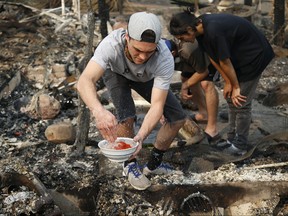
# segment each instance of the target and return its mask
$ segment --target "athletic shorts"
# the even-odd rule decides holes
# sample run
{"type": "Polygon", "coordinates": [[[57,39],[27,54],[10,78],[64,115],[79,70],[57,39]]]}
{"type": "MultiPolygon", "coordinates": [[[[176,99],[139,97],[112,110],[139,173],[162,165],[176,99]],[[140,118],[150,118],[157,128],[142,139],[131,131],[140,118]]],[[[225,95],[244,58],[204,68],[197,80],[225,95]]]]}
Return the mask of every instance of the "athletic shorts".
{"type": "MultiPolygon", "coordinates": [[[[119,121],[121,122],[129,118],[136,118],[136,110],[135,106],[134,101],[131,94],[131,89],[135,90],[138,94],[142,96],[146,101],[151,102],[151,94],[153,86],[154,79],[146,82],[138,82],[132,81],[121,75],[111,71],[112,70],[105,70],[103,78],[106,88],[107,88],[113,103],[116,109],[116,115],[119,121]]],[[[179,101],[170,89],[164,106],[164,110],[163,112],[164,116],[168,122],[176,122],[185,119],[186,115],[179,101]]]]}
{"type": "MultiPolygon", "coordinates": [[[[219,81],[220,75],[218,71],[211,65],[209,65],[208,68],[209,72],[208,75],[202,80],[211,81],[219,81]]],[[[190,72],[185,71],[181,72],[181,76],[188,79],[189,78],[194,74],[194,72],[190,72]]]]}

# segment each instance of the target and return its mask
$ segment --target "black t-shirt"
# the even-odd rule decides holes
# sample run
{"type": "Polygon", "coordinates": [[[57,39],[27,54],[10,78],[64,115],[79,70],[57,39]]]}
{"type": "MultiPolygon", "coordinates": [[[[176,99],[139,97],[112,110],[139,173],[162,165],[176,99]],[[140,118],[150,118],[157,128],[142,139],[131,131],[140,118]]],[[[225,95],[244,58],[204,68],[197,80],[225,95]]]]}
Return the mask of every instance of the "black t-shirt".
{"type": "Polygon", "coordinates": [[[262,73],[262,72],[273,58],[274,54],[273,49],[265,37],[252,23],[245,19],[231,14],[206,14],[201,16],[204,32],[204,34],[199,36],[196,38],[200,46],[215,62],[219,63],[219,60],[230,59],[236,72],[237,77],[239,81],[247,81],[255,78],[262,73]]]}

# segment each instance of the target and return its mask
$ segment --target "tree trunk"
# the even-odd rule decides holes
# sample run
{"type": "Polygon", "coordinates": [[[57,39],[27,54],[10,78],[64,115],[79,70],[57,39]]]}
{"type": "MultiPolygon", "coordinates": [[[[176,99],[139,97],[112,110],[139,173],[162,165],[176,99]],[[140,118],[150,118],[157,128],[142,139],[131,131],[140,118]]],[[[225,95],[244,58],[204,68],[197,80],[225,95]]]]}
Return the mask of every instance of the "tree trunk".
{"type": "Polygon", "coordinates": [[[109,7],[105,0],[99,0],[98,3],[98,10],[100,21],[100,31],[102,38],[102,39],[108,35],[107,24],[108,19],[109,21],[109,7]]]}
{"type": "Polygon", "coordinates": [[[252,6],[252,0],[244,0],[244,5],[252,6]]]}
{"type": "Polygon", "coordinates": [[[124,0],[118,0],[117,3],[117,5],[119,12],[120,15],[124,15],[123,14],[124,0]]]}
{"type": "Polygon", "coordinates": [[[284,32],[285,14],[285,0],[274,0],[274,44],[281,46],[283,46],[284,36],[284,32]]]}
{"type": "MultiPolygon", "coordinates": [[[[76,154],[83,154],[85,149],[85,146],[88,140],[88,136],[90,121],[90,112],[83,101],[79,95],[78,94],[79,101],[79,105],[78,109],[79,113],[78,115],[77,134],[75,142],[76,150],[76,154]]],[[[85,54],[84,63],[84,67],[86,66],[91,57],[93,53],[92,48],[93,50],[93,43],[95,24],[95,16],[92,9],[91,0],[87,0],[88,2],[88,41],[85,54]]],[[[81,68],[80,71],[84,71],[84,68],[81,68]]]]}

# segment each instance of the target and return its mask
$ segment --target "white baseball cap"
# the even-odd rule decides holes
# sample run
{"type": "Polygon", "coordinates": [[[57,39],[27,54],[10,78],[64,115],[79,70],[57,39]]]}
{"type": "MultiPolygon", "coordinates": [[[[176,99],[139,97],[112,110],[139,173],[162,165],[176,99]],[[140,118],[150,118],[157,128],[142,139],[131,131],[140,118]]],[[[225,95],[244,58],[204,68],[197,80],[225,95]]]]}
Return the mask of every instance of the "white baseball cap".
{"type": "Polygon", "coordinates": [[[145,39],[143,40],[142,35],[144,31],[148,30],[152,30],[155,34],[155,38],[153,38],[153,41],[146,41],[147,42],[151,42],[156,43],[160,40],[162,32],[162,29],[160,21],[156,15],[152,13],[146,12],[139,12],[132,14],[129,20],[128,27],[128,33],[130,37],[136,40],[140,41],[145,41],[145,39]]]}

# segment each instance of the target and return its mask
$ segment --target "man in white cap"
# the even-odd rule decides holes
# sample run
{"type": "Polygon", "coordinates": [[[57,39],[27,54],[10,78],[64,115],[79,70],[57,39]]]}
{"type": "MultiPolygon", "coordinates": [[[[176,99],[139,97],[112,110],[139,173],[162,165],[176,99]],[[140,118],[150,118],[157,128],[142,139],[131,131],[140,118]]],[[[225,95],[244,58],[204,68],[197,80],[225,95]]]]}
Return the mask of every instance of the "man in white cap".
{"type": "Polygon", "coordinates": [[[146,176],[150,174],[170,174],[173,168],[162,162],[163,155],[170,145],[185,121],[186,116],[179,102],[174,95],[169,89],[171,79],[174,72],[174,63],[172,54],[161,38],[161,24],[157,16],[151,13],[143,12],[138,12],[130,16],[127,30],[121,28],[112,32],[105,38],[101,42],[96,49],[93,56],[78,80],[77,88],[81,97],[95,118],[96,125],[102,136],[111,143],[115,141],[117,137],[132,137],[135,142],[139,142],[139,146],[133,156],[123,164],[123,173],[127,176],[130,183],[135,189],[144,190],[152,184],[146,176]],[[142,148],[142,143],[159,121],[163,114],[166,121],[159,130],[149,159],[142,172],[137,163],[136,156],[142,148]],[[134,135],[134,125],[136,114],[135,104],[131,95],[132,88],[151,104],[149,109],[138,132],[134,135]],[[103,107],[97,96],[97,90],[94,84],[102,77],[116,109],[116,116],[103,107]]]}

